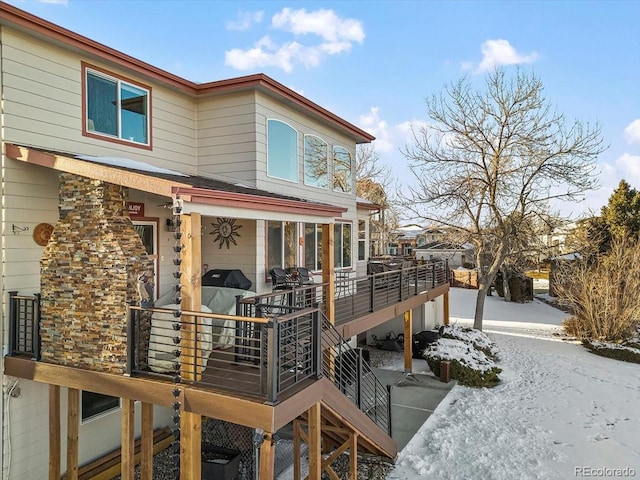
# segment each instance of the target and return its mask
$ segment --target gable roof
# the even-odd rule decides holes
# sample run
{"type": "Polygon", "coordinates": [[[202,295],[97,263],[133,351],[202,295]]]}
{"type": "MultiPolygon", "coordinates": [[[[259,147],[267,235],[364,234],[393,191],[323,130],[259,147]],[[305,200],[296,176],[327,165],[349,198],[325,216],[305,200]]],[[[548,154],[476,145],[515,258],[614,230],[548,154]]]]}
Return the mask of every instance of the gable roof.
{"type": "Polygon", "coordinates": [[[234,78],[204,83],[195,83],[161,69],[36,16],[4,2],[0,2],[0,24],[9,25],[35,36],[75,49],[130,70],[165,85],[193,96],[206,95],[216,95],[247,90],[257,90],[274,97],[286,103],[291,107],[301,111],[327,124],[349,136],[357,143],[370,143],[375,137],[273,79],[262,73],[234,78]]]}

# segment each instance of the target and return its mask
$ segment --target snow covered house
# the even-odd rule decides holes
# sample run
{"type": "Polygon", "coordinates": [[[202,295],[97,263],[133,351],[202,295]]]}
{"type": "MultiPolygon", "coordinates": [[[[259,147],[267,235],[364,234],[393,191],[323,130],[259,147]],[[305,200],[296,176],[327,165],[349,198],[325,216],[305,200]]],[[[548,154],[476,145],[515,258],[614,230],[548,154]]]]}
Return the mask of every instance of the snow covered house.
{"type": "Polygon", "coordinates": [[[306,438],[312,466],[311,479],[321,478],[321,437],[338,446],[394,459],[398,447],[389,433],[388,396],[366,365],[362,376],[354,376],[357,354],[346,342],[383,323],[403,316],[411,334],[413,316],[421,320],[431,299],[437,301],[446,320],[449,286],[443,269],[425,265],[367,277],[368,205],[355,198],[355,145],[372,141],[374,137],[262,73],[198,85],[8,5],[0,2],[2,118],[2,293],[3,479],[79,478],[82,465],[98,465],[108,452],[117,452],[124,480],[133,478],[134,464],[141,463],[141,478],[149,480],[156,434],[169,427],[183,480],[202,477],[202,423],[212,419],[223,423],[235,448],[251,478],[274,479],[278,431],[294,422],[297,439],[306,438]],[[364,401],[356,392],[376,392],[364,401]]]}

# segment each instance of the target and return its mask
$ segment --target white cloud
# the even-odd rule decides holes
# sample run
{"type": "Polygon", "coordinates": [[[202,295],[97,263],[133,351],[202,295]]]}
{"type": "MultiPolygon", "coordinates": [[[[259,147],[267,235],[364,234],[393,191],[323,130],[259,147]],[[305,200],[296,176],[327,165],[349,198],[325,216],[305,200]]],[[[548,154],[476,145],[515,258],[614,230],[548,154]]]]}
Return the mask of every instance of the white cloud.
{"type": "Polygon", "coordinates": [[[290,73],[293,69],[293,61],[298,60],[309,63],[314,61],[314,56],[310,54],[307,56],[303,55],[304,47],[296,42],[287,43],[280,46],[275,45],[269,37],[263,37],[255,44],[253,48],[247,50],[237,49],[233,49],[225,52],[225,64],[233,67],[239,70],[248,70],[259,67],[276,67],[290,73]]]}
{"type": "Polygon", "coordinates": [[[633,155],[625,153],[616,160],[616,166],[621,173],[620,177],[623,178],[632,185],[636,185],[640,184],[640,155],[633,155]]]}
{"type": "Polygon", "coordinates": [[[392,131],[387,122],[380,117],[379,107],[371,107],[369,112],[359,117],[358,125],[363,129],[377,138],[373,143],[373,144],[377,152],[382,153],[388,153],[394,151],[395,147],[395,144],[392,131]]]}
{"type": "Polygon", "coordinates": [[[460,68],[464,71],[473,69],[473,62],[467,61],[465,61],[460,63],[460,68]]]}
{"type": "Polygon", "coordinates": [[[305,9],[293,10],[285,8],[280,12],[272,17],[272,27],[299,36],[311,34],[318,36],[323,40],[318,43],[309,45],[301,43],[301,39],[278,43],[274,42],[270,37],[266,36],[257,41],[252,48],[246,49],[235,48],[225,52],[225,64],[240,70],[248,70],[265,67],[277,67],[287,72],[291,72],[296,64],[301,64],[308,68],[317,67],[325,56],[335,55],[350,51],[354,42],[362,43],[365,36],[362,22],[354,19],[345,19],[336,15],[334,11],[322,9],[308,13],[305,9]]]}
{"type": "Polygon", "coordinates": [[[243,31],[248,30],[255,24],[261,23],[263,17],[264,11],[259,11],[249,12],[239,11],[238,14],[237,19],[232,21],[231,20],[226,22],[226,29],[229,30],[243,31]]]}
{"type": "Polygon", "coordinates": [[[344,19],[340,17],[332,10],[321,9],[316,11],[308,12],[304,8],[296,10],[285,8],[280,12],[272,17],[272,27],[299,35],[314,34],[323,38],[326,42],[333,43],[339,43],[345,41],[362,43],[365,37],[363,26],[361,21],[353,19],[344,19]]]}
{"type": "Polygon", "coordinates": [[[624,130],[624,134],[626,141],[630,144],[636,143],[640,143],[640,119],[636,119],[629,124],[624,130]]]}
{"type": "Polygon", "coordinates": [[[487,40],[481,45],[481,50],[483,57],[475,72],[478,73],[489,71],[500,65],[510,65],[528,63],[532,63],[538,58],[538,54],[534,51],[526,55],[520,54],[507,40],[499,39],[494,40],[487,40]]]}
{"type": "Polygon", "coordinates": [[[54,4],[67,6],[68,4],[68,0],[39,0],[40,2],[41,3],[54,4]]]}

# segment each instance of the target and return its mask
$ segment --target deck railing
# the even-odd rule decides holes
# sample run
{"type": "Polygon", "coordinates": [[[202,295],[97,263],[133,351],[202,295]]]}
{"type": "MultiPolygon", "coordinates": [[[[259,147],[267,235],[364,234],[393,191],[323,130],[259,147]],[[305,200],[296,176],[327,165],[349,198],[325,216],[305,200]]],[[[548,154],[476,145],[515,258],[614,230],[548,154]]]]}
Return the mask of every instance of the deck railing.
{"type": "Polygon", "coordinates": [[[181,382],[257,396],[269,403],[276,403],[281,394],[308,379],[320,377],[322,368],[318,341],[321,325],[318,308],[291,309],[287,307],[281,307],[266,314],[266,308],[258,305],[257,309],[263,313],[262,317],[246,317],[187,311],[183,311],[177,317],[175,311],[161,308],[145,309],[133,306],[129,307],[129,357],[127,369],[129,374],[169,375],[181,382]]]}
{"type": "MultiPolygon", "coordinates": [[[[394,269],[359,277],[339,279],[335,280],[335,324],[339,325],[382,309],[444,284],[448,281],[448,262],[444,260],[404,268],[394,269]]],[[[323,289],[327,284],[319,283],[310,285],[279,290],[249,298],[238,300],[243,316],[261,316],[255,309],[258,304],[267,310],[282,307],[309,307],[317,303],[323,303],[323,289]]]]}
{"type": "Polygon", "coordinates": [[[9,355],[29,355],[35,360],[40,360],[40,294],[35,294],[31,296],[19,295],[17,291],[8,292],[10,297],[9,306],[9,355]]]}

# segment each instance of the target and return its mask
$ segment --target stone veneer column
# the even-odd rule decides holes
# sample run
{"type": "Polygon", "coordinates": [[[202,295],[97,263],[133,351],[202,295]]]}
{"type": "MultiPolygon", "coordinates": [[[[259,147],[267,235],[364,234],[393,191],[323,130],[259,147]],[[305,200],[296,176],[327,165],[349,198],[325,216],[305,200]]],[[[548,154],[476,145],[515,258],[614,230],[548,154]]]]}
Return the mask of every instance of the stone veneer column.
{"type": "Polygon", "coordinates": [[[153,264],[131,222],[126,205],[128,190],[124,187],[61,172],[59,188],[59,220],[54,229],[52,236],[41,257],[41,352],[43,361],[104,372],[123,373],[126,365],[126,345],[127,303],[139,300],[136,284],[139,273],[153,271],[153,264]]]}

